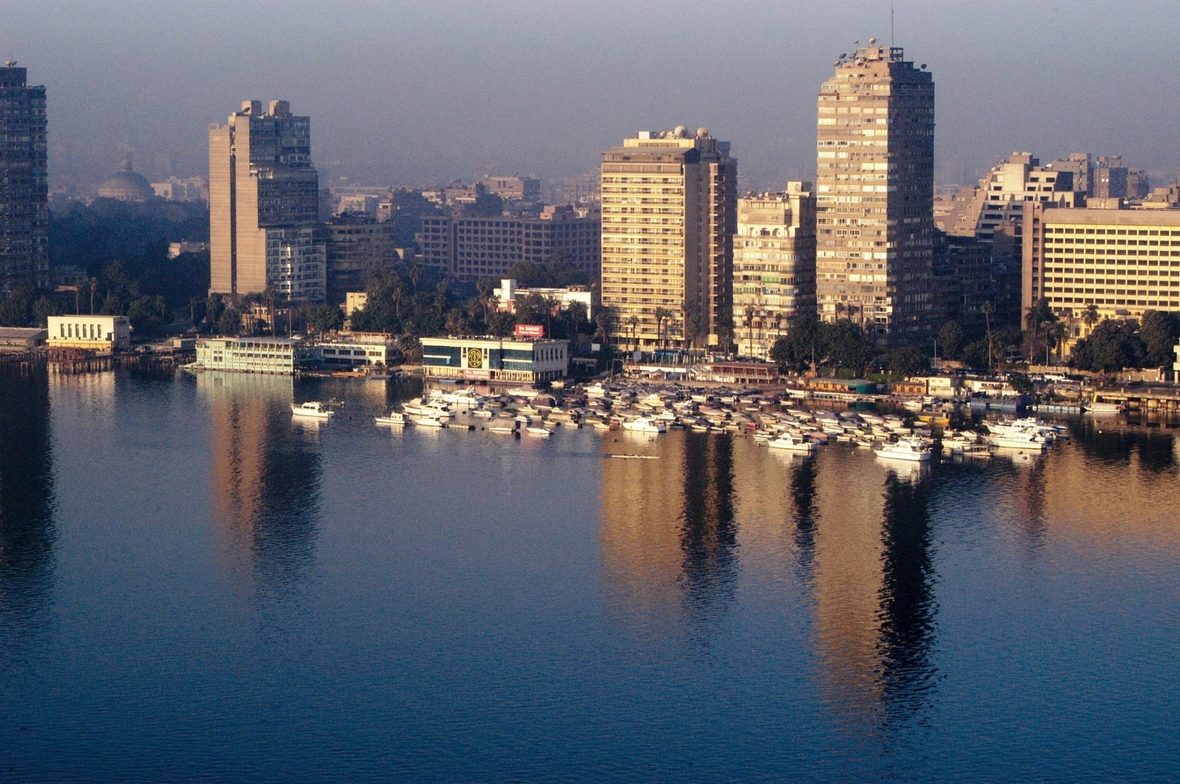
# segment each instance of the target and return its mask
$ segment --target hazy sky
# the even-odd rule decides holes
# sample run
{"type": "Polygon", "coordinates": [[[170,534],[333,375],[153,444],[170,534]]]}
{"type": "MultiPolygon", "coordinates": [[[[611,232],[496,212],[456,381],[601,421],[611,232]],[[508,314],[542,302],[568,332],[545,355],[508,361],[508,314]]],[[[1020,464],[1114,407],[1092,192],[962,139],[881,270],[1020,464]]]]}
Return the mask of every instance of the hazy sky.
{"type": "MultiPolygon", "coordinates": [[[[489,170],[554,178],[592,172],[602,150],[640,129],[708,126],[716,137],[731,141],[741,171],[756,188],[813,176],[817,92],[837,56],[873,36],[890,41],[890,0],[827,2],[331,2],[182,2],[0,1],[0,46],[48,90],[52,186],[98,181],[131,150],[137,169],[151,176],[166,174],[170,159],[179,175],[205,169],[208,124],[223,122],[244,98],[288,99],[294,112],[312,117],[313,155],[322,175],[378,184],[421,185],[441,183],[489,170]]],[[[937,181],[966,182],[1012,151],[1028,150],[1047,160],[1075,151],[1123,155],[1125,163],[1147,168],[1155,181],[1174,179],[1180,158],[1180,2],[944,2],[896,0],[895,41],[915,63],[927,63],[936,83],[937,181]]]]}

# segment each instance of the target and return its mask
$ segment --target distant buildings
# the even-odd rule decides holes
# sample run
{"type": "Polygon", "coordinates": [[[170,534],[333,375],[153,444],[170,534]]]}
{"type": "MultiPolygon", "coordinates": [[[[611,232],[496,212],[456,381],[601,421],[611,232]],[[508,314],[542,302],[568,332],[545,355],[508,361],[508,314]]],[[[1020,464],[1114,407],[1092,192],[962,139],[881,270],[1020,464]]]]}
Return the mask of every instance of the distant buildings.
{"type": "Polygon", "coordinates": [[[621,344],[631,341],[642,347],[652,348],[663,345],[679,348],[714,346],[727,350],[732,341],[733,235],[736,230],[736,195],[737,163],[729,154],[729,143],[715,140],[704,127],[692,134],[683,125],[672,131],[643,132],[602,154],[602,304],[615,310],[611,339],[621,344]]]}
{"type": "Polygon", "coordinates": [[[733,240],[734,267],[733,300],[734,338],[739,354],[766,358],[775,341],[788,331],[790,323],[804,313],[815,313],[816,240],[815,235],[815,196],[810,183],[790,182],[785,193],[750,195],[738,200],[736,235],[733,240]]]}
{"type": "Polygon", "coordinates": [[[489,192],[505,200],[516,201],[538,202],[540,198],[540,180],[536,178],[513,176],[509,177],[501,176],[491,176],[483,179],[482,183],[489,192]]]}
{"type": "Polygon", "coordinates": [[[820,316],[827,321],[845,318],[861,323],[881,344],[924,344],[931,325],[934,131],[934,86],[930,73],[905,60],[902,48],[870,45],[837,62],[835,76],[823,84],[818,100],[817,179],[817,297],[820,316]]]}
{"type": "Polygon", "coordinates": [[[1022,219],[1024,202],[1035,201],[1061,207],[1080,207],[1085,205],[1085,191],[1076,189],[1074,173],[1041,166],[1039,160],[1027,152],[1013,154],[995,166],[975,189],[970,206],[955,225],[947,225],[942,228],[949,234],[960,236],[974,236],[990,241],[997,227],[1022,219]]]}
{"type": "Polygon", "coordinates": [[[94,315],[48,316],[48,346],[53,347],[100,351],[123,350],[130,348],[130,321],[124,316],[94,315]]]}
{"type": "Polygon", "coordinates": [[[151,183],[152,188],[156,196],[171,201],[209,201],[209,182],[207,177],[201,176],[185,178],[169,177],[166,181],[151,183]]]}
{"type": "Polygon", "coordinates": [[[394,227],[390,222],[378,223],[375,218],[363,213],[348,212],[339,214],[325,225],[327,262],[327,301],[332,304],[344,303],[348,291],[363,291],[372,275],[379,270],[392,266],[399,258],[394,238],[394,227]]]}
{"type": "Polygon", "coordinates": [[[98,198],[107,198],[125,202],[142,202],[152,200],[156,195],[153,187],[146,178],[133,170],[131,158],[127,157],[122,163],[119,170],[115,172],[100,184],[98,191],[98,198]]]}
{"type": "Polygon", "coordinates": [[[600,224],[597,217],[580,217],[573,208],[566,206],[546,206],[538,218],[513,218],[499,214],[491,216],[460,215],[423,217],[419,241],[424,263],[442,270],[462,280],[505,277],[514,263],[524,261],[538,264],[546,261],[554,251],[566,251],[571,265],[594,276],[598,275],[600,260],[600,224]]]}
{"type": "Polygon", "coordinates": [[[1025,204],[1023,243],[1023,286],[1022,309],[1026,312],[1038,300],[1045,297],[1054,311],[1080,323],[1091,305],[1100,317],[1139,317],[1147,310],[1180,310],[1180,210],[1158,209],[1137,210],[1119,209],[1053,209],[1036,201],[1025,204]]]}
{"type": "Polygon", "coordinates": [[[287,101],[272,101],[264,114],[260,101],[244,101],[241,110],[229,116],[227,125],[210,127],[210,208],[211,292],[236,296],[270,290],[293,301],[323,301],[326,288],[326,248],[318,230],[318,176],[311,163],[309,117],[292,115],[287,101]]]}
{"type": "Polygon", "coordinates": [[[47,136],[46,95],[44,86],[27,86],[27,69],[16,66],[15,61],[8,61],[0,69],[0,137],[5,141],[0,147],[0,291],[7,291],[19,285],[49,286],[47,136]]]}

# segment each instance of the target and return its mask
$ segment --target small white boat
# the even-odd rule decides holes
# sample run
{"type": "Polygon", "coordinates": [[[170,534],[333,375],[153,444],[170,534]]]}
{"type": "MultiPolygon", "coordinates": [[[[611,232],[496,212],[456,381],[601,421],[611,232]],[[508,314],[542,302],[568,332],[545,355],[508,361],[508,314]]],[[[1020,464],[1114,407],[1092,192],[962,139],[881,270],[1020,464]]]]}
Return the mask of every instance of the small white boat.
{"type": "Polygon", "coordinates": [[[817,448],[814,442],[801,438],[797,438],[791,434],[787,433],[767,442],[767,446],[772,449],[808,453],[814,452],[817,448]]]}
{"type": "Polygon", "coordinates": [[[640,417],[634,420],[622,422],[622,429],[635,432],[652,433],[666,433],[666,426],[662,423],[650,417],[640,417]]]}
{"type": "Polygon", "coordinates": [[[388,426],[392,425],[397,426],[406,425],[412,421],[403,413],[395,411],[384,417],[375,417],[375,424],[388,426]]]}
{"type": "Polygon", "coordinates": [[[294,416],[318,419],[328,419],[334,416],[334,412],[326,408],[323,404],[318,401],[309,401],[298,405],[291,403],[291,409],[294,416]]]}
{"type": "Polygon", "coordinates": [[[530,435],[538,437],[547,438],[552,435],[552,431],[544,427],[530,426],[525,429],[530,435]]]}
{"type": "Polygon", "coordinates": [[[500,434],[519,434],[518,423],[514,422],[510,425],[506,424],[495,424],[491,425],[486,428],[489,432],[500,434]]]}
{"type": "Polygon", "coordinates": [[[931,450],[925,440],[914,438],[902,438],[896,442],[883,445],[880,449],[874,450],[876,455],[883,458],[923,462],[931,460],[931,450]]]}
{"type": "Polygon", "coordinates": [[[438,428],[442,428],[446,426],[445,423],[441,417],[431,416],[419,416],[417,417],[411,417],[411,419],[415,425],[426,427],[438,428]]]}
{"type": "Polygon", "coordinates": [[[478,409],[472,412],[472,416],[479,418],[492,418],[496,415],[492,411],[484,409],[478,409]]]}

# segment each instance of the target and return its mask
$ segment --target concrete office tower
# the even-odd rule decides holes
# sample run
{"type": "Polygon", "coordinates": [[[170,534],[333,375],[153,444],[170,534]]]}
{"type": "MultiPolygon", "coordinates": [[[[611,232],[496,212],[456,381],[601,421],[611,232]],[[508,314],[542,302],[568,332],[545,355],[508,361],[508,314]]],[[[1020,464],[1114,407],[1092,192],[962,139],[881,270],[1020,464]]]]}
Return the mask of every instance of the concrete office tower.
{"type": "Polygon", "coordinates": [[[309,117],[291,115],[287,101],[271,101],[265,114],[259,101],[244,101],[240,112],[230,115],[226,126],[210,126],[210,210],[211,292],[236,296],[262,292],[269,286],[275,293],[295,301],[323,301],[326,287],[326,248],[318,229],[318,175],[311,163],[309,117]]]}
{"type": "Polygon", "coordinates": [[[737,232],[734,238],[734,269],[733,300],[734,336],[739,354],[766,359],[776,340],[788,331],[791,323],[800,313],[815,313],[815,197],[810,183],[789,182],[786,193],[752,195],[739,199],[737,232]]]}
{"type": "Polygon", "coordinates": [[[818,101],[817,178],[817,294],[820,317],[831,322],[844,317],[862,324],[879,343],[892,345],[925,344],[930,327],[932,260],[934,135],[934,86],[930,73],[904,60],[902,48],[871,45],[837,61],[835,76],[823,84],[818,101]]]}
{"type": "Polygon", "coordinates": [[[732,240],[736,227],[736,161],[729,156],[729,143],[715,140],[704,127],[692,134],[683,125],[672,131],[643,132],[602,154],[602,305],[614,309],[616,317],[611,336],[619,345],[686,347],[720,346],[727,349],[732,340],[732,240]]]}
{"type": "Polygon", "coordinates": [[[0,146],[0,293],[21,285],[49,286],[49,275],[47,233],[48,219],[47,137],[46,94],[44,86],[26,86],[27,70],[8,60],[0,70],[0,137],[6,141],[0,146]]]}

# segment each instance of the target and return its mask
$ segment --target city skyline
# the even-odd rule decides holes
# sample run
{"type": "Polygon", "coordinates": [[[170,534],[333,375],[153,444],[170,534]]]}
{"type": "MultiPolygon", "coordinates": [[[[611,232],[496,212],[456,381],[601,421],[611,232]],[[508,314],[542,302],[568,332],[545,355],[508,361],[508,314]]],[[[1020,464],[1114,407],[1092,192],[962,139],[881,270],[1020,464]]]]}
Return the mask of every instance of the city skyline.
{"type": "MultiPolygon", "coordinates": [[[[130,152],[149,176],[203,171],[202,131],[244,97],[284,96],[320,121],[315,162],[327,183],[346,175],[383,184],[426,185],[487,172],[533,174],[552,179],[592,171],[598,153],[632,130],[668,122],[709,127],[732,143],[752,188],[780,188],[787,179],[814,179],[814,96],[836,57],[871,36],[890,41],[888,3],[868,2],[819,7],[750,5],[697,25],[691,4],[673,18],[660,3],[619,15],[614,8],[493,4],[439,10],[424,4],[348,7],[158,9],[147,5],[15,8],[8,15],[10,56],[33,69],[50,94],[50,176],[53,189],[96,186],[130,152]],[[264,30],[290,43],[280,51],[254,54],[246,44],[264,30]]],[[[1151,23],[1163,5],[1143,4],[1120,10],[1118,26],[1111,26],[1105,8],[1089,4],[1023,10],[1019,25],[998,25],[995,10],[924,3],[898,3],[894,42],[940,76],[935,182],[969,184],[1014,150],[1030,150],[1047,161],[1080,150],[1113,155],[1171,181],[1176,168],[1177,87],[1149,76],[1175,66],[1162,29],[1151,23]]]]}

